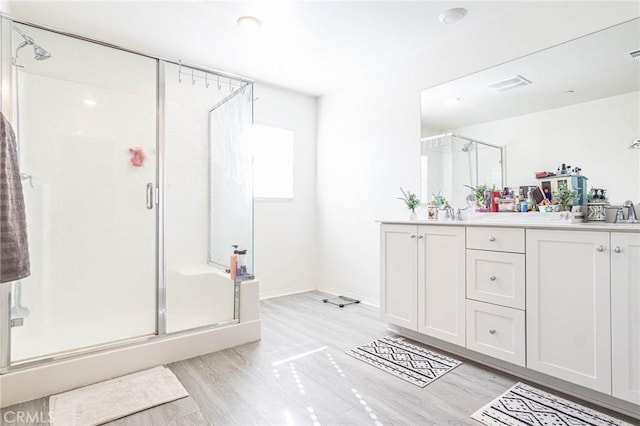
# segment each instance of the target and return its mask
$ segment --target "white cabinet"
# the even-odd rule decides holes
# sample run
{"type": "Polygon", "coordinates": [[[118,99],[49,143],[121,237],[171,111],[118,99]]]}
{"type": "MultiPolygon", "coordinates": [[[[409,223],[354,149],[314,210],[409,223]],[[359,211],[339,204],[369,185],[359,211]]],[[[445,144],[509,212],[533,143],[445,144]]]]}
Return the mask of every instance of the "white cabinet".
{"type": "Polygon", "coordinates": [[[526,230],[526,317],[527,339],[527,367],[607,394],[611,394],[611,329],[609,232],[578,232],[555,230],[526,230]]]}
{"type": "Polygon", "coordinates": [[[381,294],[380,302],[382,315],[388,322],[416,331],[417,327],[417,305],[418,259],[417,226],[405,225],[383,224],[381,228],[381,260],[380,264],[381,294]]]}
{"type": "Polygon", "coordinates": [[[466,264],[466,348],[521,366],[525,366],[526,355],[525,346],[525,256],[525,230],[521,228],[467,227],[467,237],[466,264]]]}
{"type": "Polygon", "coordinates": [[[383,318],[394,324],[457,344],[465,345],[465,269],[464,265],[465,237],[464,227],[449,226],[407,225],[383,224],[381,228],[381,310],[383,318]]]}
{"type": "Polygon", "coordinates": [[[640,406],[640,232],[594,231],[585,226],[570,230],[436,224],[382,224],[381,231],[381,304],[383,317],[389,322],[420,333],[464,347],[470,350],[600,392],[640,406]]]}
{"type": "Polygon", "coordinates": [[[418,226],[418,331],[422,333],[445,341],[464,346],[465,342],[465,228],[460,226],[450,226],[434,225],[434,226],[418,226]]]}
{"type": "Polygon", "coordinates": [[[611,304],[612,356],[612,396],[640,405],[640,234],[624,233],[611,233],[611,304]]]}

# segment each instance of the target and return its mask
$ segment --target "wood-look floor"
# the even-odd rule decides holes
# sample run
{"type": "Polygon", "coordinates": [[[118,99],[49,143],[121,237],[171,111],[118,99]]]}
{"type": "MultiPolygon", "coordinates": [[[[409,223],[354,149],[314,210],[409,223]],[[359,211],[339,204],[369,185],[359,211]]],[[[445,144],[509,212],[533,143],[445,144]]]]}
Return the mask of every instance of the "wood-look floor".
{"type": "MultiPolygon", "coordinates": [[[[175,363],[169,366],[189,393],[189,397],[160,406],[114,421],[110,425],[332,425],[480,425],[469,417],[475,411],[505,391],[517,382],[516,378],[463,359],[462,365],[422,389],[345,354],[346,350],[389,334],[376,309],[362,304],[349,305],[342,308],[321,302],[327,295],[317,292],[300,294],[261,301],[263,326],[261,341],[175,363]]],[[[47,397],[3,409],[2,414],[19,411],[46,413],[48,409],[47,397]]]]}

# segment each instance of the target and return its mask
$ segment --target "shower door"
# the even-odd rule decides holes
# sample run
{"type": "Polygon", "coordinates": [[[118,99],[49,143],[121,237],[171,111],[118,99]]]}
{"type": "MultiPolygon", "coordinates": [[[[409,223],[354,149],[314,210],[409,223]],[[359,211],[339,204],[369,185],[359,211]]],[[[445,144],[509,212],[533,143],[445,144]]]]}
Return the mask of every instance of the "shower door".
{"type": "Polygon", "coordinates": [[[13,124],[17,131],[26,207],[32,272],[30,277],[14,283],[12,294],[11,362],[15,363],[156,334],[156,235],[157,209],[155,204],[156,160],[157,60],[29,26],[14,24],[18,31],[13,31],[13,79],[16,105],[13,124]],[[23,41],[21,31],[52,55],[48,58],[36,57],[32,46],[19,47],[23,41]]]}

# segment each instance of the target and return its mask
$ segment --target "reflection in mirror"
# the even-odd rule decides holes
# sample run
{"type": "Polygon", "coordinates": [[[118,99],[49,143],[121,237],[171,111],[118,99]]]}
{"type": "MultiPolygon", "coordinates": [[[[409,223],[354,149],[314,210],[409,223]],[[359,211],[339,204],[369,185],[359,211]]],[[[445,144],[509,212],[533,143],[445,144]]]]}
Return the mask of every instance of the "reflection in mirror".
{"type": "MultiPolygon", "coordinates": [[[[513,188],[529,185],[541,185],[535,176],[536,171],[557,173],[561,163],[582,169],[581,173],[588,178],[587,187],[606,188],[610,202],[617,204],[629,199],[640,202],[640,149],[629,149],[632,142],[640,136],[640,19],[637,18],[612,27],[423,91],[421,124],[423,141],[435,135],[454,134],[505,147],[504,184],[513,188]]],[[[429,161],[421,180],[426,181],[429,198],[433,189],[441,188],[445,196],[454,199],[457,205],[463,206],[455,191],[464,191],[461,185],[468,184],[470,167],[451,167],[456,161],[446,157],[440,174],[432,173],[437,167],[429,161]]],[[[478,162],[478,184],[490,185],[484,165],[478,162]]],[[[465,142],[453,142],[449,156],[460,155],[459,149],[465,142]]]]}
{"type": "Polygon", "coordinates": [[[441,195],[453,206],[464,206],[469,192],[469,187],[476,187],[481,184],[498,189],[502,189],[502,148],[464,136],[449,133],[423,138],[421,142],[421,200],[426,201],[441,195]]]}

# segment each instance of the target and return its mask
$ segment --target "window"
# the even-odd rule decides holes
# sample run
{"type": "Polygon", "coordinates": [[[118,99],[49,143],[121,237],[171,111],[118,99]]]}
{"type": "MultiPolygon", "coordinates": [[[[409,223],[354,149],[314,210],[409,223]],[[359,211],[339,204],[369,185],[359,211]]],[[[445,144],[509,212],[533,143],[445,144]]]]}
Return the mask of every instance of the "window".
{"type": "Polygon", "coordinates": [[[293,199],[293,132],[285,129],[260,125],[254,125],[251,134],[251,142],[253,158],[253,180],[254,198],[270,198],[293,199]]]}

